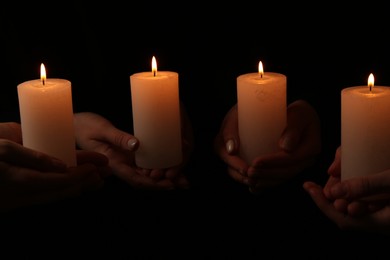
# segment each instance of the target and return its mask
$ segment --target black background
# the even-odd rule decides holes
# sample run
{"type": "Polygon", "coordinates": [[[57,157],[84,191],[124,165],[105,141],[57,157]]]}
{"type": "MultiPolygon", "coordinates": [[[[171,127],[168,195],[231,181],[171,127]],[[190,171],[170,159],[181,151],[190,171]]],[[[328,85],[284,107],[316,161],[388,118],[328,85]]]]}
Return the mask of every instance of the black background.
{"type": "Polygon", "coordinates": [[[137,259],[174,257],[203,259],[216,258],[239,258],[273,256],[295,256],[312,259],[327,259],[337,253],[349,256],[358,256],[366,252],[379,256],[384,249],[380,247],[387,239],[380,236],[361,232],[342,232],[320,212],[302,188],[303,181],[309,179],[324,183],[327,177],[326,171],[340,142],[340,92],[342,88],[367,84],[368,75],[373,72],[376,85],[390,85],[390,55],[388,43],[388,16],[386,7],[375,3],[346,5],[332,4],[328,2],[298,3],[236,1],[232,3],[190,2],[119,2],[53,1],[49,3],[32,2],[8,4],[1,8],[1,67],[0,118],[4,121],[19,121],[16,85],[24,81],[39,78],[39,63],[45,63],[48,77],[72,80],[74,111],[91,111],[104,115],[119,128],[132,132],[131,102],[129,76],[137,72],[150,70],[152,55],[156,56],[159,70],[178,71],[181,99],[188,110],[195,133],[195,152],[186,170],[193,185],[189,191],[157,192],[135,190],[120,180],[111,177],[101,191],[52,204],[23,209],[3,216],[0,234],[16,248],[8,247],[13,255],[24,257],[93,257],[137,259]],[[259,60],[263,62],[265,71],[279,72],[287,75],[288,100],[305,99],[316,108],[322,119],[324,148],[318,163],[299,177],[272,191],[256,196],[250,194],[246,188],[232,181],[226,174],[226,167],[213,152],[212,143],[225,113],[236,101],[236,77],[243,73],[256,72],[259,60]]]}

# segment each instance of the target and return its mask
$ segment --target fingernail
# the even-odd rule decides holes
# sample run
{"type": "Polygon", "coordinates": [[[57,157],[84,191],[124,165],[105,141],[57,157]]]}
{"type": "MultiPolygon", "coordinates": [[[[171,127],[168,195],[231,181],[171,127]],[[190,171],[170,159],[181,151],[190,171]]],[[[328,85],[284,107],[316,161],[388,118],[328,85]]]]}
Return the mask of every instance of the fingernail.
{"type": "Polygon", "coordinates": [[[225,146],[226,144],[226,149],[229,154],[232,153],[235,147],[235,145],[234,140],[230,139],[226,142],[225,146]]]}
{"type": "Polygon", "coordinates": [[[138,142],[138,140],[134,138],[133,138],[129,140],[127,144],[130,149],[130,150],[134,150],[138,142]]]}
{"type": "Polygon", "coordinates": [[[286,137],[285,137],[281,140],[281,144],[280,144],[282,149],[287,151],[291,151],[293,149],[292,144],[290,138],[286,137]]]}

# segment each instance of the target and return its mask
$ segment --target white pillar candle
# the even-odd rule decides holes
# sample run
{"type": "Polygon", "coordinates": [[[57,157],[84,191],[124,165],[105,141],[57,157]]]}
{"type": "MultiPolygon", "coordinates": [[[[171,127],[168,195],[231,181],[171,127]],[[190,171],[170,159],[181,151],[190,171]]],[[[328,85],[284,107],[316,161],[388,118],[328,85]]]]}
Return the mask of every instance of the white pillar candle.
{"type": "Polygon", "coordinates": [[[139,149],[135,153],[136,165],[142,168],[151,169],[155,169],[168,168],[182,163],[182,150],[181,129],[180,112],[179,91],[178,86],[179,84],[178,73],[169,71],[157,71],[157,64],[154,56],[152,62],[152,71],[136,73],[130,76],[131,93],[132,99],[133,121],[134,135],[139,139],[140,143],[139,149]]]}
{"type": "Polygon", "coordinates": [[[259,63],[259,72],[244,74],[237,77],[237,96],[238,118],[238,124],[240,143],[240,155],[249,165],[257,157],[266,154],[278,151],[279,147],[278,143],[282,133],[286,125],[287,110],[286,97],[286,88],[287,80],[285,75],[279,73],[269,72],[264,72],[261,61],[259,63]]]}
{"type": "Polygon", "coordinates": [[[64,79],[46,78],[45,68],[42,63],[41,68],[41,79],[27,81],[17,85],[20,113],[22,136],[24,146],[50,155],[62,160],[69,166],[76,166],[76,148],[73,121],[73,113],[71,87],[71,82],[64,79]]]}
{"type": "Polygon", "coordinates": [[[346,88],[341,91],[341,178],[345,179],[379,172],[390,168],[390,88],[383,86],[374,86],[374,77],[371,73],[368,80],[368,85],[364,86],[357,86],[346,88]]]}

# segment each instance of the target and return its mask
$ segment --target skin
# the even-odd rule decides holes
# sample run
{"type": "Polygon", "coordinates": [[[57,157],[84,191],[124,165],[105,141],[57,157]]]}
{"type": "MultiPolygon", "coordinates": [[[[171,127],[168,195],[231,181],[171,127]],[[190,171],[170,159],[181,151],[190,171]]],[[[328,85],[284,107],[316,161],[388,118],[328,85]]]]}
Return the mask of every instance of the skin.
{"type": "Polygon", "coordinates": [[[13,122],[0,123],[0,211],[5,212],[20,208],[41,204],[45,204],[67,198],[78,196],[86,192],[99,189],[104,183],[103,178],[108,162],[107,158],[104,155],[93,152],[85,151],[78,151],[77,156],[77,166],[67,168],[65,163],[57,159],[43,153],[26,148],[22,146],[22,138],[20,124],[13,122]]]}
{"type": "Polygon", "coordinates": [[[109,166],[113,174],[126,182],[135,189],[154,190],[188,189],[189,183],[183,171],[192,150],[193,141],[192,130],[188,118],[183,114],[182,123],[183,121],[183,149],[184,159],[182,164],[166,169],[144,169],[137,166],[134,159],[134,153],[139,146],[139,142],[136,137],[115,127],[110,121],[94,113],[85,112],[75,114],[75,122],[76,138],[78,146],[85,150],[94,151],[105,155],[109,160],[109,166]]]}
{"type": "Polygon", "coordinates": [[[366,176],[357,177],[341,181],[340,177],[341,171],[340,146],[336,152],[334,160],[328,169],[329,178],[324,187],[309,181],[304,183],[303,187],[308,193],[321,211],[342,230],[356,230],[376,233],[390,235],[390,170],[386,170],[378,173],[374,173],[366,176]]]}
{"type": "Polygon", "coordinates": [[[214,147],[216,152],[219,156],[227,165],[229,176],[238,182],[248,186],[249,190],[253,193],[260,192],[275,187],[299,174],[303,170],[313,164],[317,156],[321,150],[321,139],[320,122],[316,111],[306,102],[302,100],[298,100],[288,105],[287,118],[287,125],[280,139],[280,150],[272,154],[263,155],[258,157],[249,165],[239,156],[239,151],[238,118],[236,105],[231,108],[226,115],[221,125],[220,130],[215,139],[214,147]]]}

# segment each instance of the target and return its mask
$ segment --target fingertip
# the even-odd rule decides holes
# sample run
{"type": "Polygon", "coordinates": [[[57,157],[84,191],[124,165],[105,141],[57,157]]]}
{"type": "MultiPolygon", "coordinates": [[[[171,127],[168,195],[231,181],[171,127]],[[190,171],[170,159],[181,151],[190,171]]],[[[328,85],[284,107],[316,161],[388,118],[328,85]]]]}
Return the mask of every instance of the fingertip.
{"type": "Polygon", "coordinates": [[[308,190],[310,187],[310,183],[308,182],[304,182],[302,186],[305,191],[309,191],[308,190]]]}
{"type": "Polygon", "coordinates": [[[314,195],[317,191],[317,185],[315,183],[308,181],[307,181],[303,183],[303,187],[305,191],[312,195],[314,195]]]}
{"type": "Polygon", "coordinates": [[[138,139],[134,138],[132,138],[128,140],[127,145],[129,149],[129,150],[134,151],[138,148],[138,143],[139,145],[138,139]]]}
{"type": "Polygon", "coordinates": [[[235,149],[235,143],[233,139],[230,139],[226,141],[225,146],[228,153],[229,154],[233,153],[233,152],[235,149]]]}
{"type": "Polygon", "coordinates": [[[279,144],[282,149],[287,152],[290,152],[294,150],[296,146],[297,141],[290,135],[284,135],[281,139],[279,144]]]}

